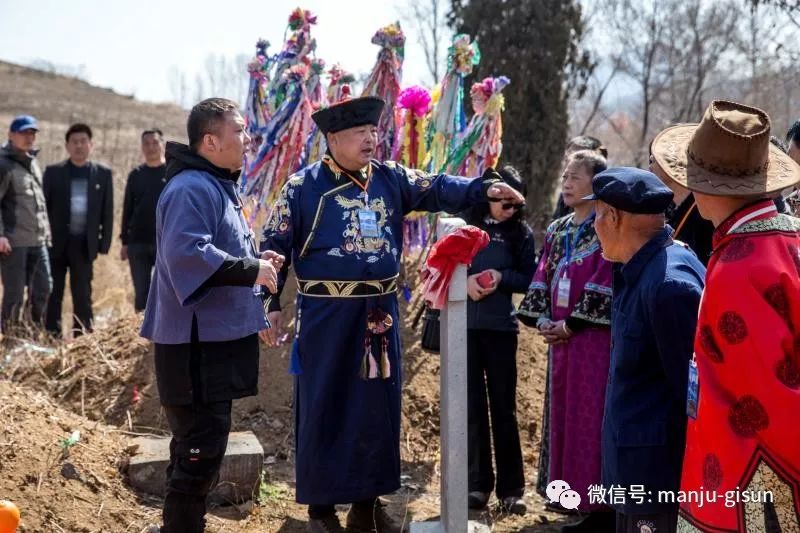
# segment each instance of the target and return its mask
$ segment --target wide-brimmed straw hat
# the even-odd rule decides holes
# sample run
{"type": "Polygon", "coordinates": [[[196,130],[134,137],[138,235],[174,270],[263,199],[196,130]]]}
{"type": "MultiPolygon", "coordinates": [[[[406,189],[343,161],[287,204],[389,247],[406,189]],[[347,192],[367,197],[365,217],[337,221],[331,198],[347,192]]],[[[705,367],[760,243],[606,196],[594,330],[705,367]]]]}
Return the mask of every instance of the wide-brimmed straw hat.
{"type": "Polygon", "coordinates": [[[760,109],[732,102],[718,100],[711,102],[699,124],[680,124],[667,128],[658,134],[652,143],[652,155],[658,165],[669,177],[690,190],[715,196],[757,196],[779,191],[800,182],[800,167],[787,155],[770,143],[770,117],[760,109]]]}

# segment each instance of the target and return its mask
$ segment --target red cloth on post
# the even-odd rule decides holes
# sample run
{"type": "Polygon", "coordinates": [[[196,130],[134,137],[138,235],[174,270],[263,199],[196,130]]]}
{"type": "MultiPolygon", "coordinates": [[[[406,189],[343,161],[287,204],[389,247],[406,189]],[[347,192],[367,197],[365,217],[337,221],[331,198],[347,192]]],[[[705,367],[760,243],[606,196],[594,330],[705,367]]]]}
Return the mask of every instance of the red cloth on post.
{"type": "Polygon", "coordinates": [[[442,309],[446,303],[450,281],[457,264],[463,264],[468,265],[479,251],[486,247],[489,242],[489,236],[485,231],[473,226],[463,226],[446,236],[434,244],[423,268],[421,274],[424,285],[424,298],[433,309],[442,309]]]}

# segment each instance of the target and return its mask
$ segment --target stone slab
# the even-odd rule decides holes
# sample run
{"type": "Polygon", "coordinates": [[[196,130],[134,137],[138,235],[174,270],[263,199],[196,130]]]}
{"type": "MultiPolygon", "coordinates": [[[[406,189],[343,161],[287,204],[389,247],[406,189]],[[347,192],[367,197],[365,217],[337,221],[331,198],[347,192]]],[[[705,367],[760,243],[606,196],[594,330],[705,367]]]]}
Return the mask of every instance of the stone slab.
{"type": "MultiPolygon", "coordinates": [[[[441,522],[435,521],[437,522],[415,522],[410,524],[409,533],[458,533],[456,532],[446,532],[441,522]]],[[[488,525],[475,521],[469,521],[468,526],[467,533],[490,533],[491,529],[488,525]]]]}
{"type": "MultiPolygon", "coordinates": [[[[241,503],[251,499],[260,482],[264,456],[263,448],[256,437],[252,432],[232,432],[229,437],[227,449],[221,466],[219,482],[209,497],[212,502],[223,503],[241,503]]],[[[165,492],[166,470],[169,463],[169,447],[170,437],[138,437],[131,440],[130,448],[135,450],[130,459],[128,471],[129,482],[136,490],[163,497],[165,492]]]]}

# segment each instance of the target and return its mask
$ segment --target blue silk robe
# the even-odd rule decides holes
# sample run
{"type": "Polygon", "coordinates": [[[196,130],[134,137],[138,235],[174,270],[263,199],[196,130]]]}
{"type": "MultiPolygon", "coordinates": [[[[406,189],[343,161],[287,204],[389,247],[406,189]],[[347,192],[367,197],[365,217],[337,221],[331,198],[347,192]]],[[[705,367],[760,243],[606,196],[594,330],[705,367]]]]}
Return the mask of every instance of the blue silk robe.
{"type": "MultiPolygon", "coordinates": [[[[401,348],[396,290],[380,296],[360,297],[349,296],[348,284],[327,285],[341,296],[314,296],[298,294],[295,338],[291,364],[295,379],[296,465],[297,502],[309,504],[336,504],[365,500],[400,488],[401,348]],[[376,308],[392,316],[393,325],[383,340],[390,368],[388,377],[362,378],[368,312],[376,308]]],[[[386,280],[398,275],[402,250],[402,223],[404,215],[414,210],[457,212],[486,198],[485,181],[445,175],[431,175],[390,162],[374,162],[360,171],[363,177],[372,174],[367,187],[369,209],[377,213],[378,238],[366,238],[361,235],[358,211],[365,208],[365,192],[328,157],[294,174],[282,190],[266,226],[262,249],[280,252],[292,263],[298,280],[351,281],[386,280]]],[[[382,346],[371,347],[377,358],[382,346]]]]}

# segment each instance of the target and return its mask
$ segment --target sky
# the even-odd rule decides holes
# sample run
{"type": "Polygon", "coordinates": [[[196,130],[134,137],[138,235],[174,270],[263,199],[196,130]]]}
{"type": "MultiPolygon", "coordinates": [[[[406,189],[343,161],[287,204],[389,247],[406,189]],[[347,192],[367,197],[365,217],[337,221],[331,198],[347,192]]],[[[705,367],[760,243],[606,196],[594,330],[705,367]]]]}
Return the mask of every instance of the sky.
{"type": "MultiPolygon", "coordinates": [[[[192,81],[210,53],[232,57],[239,54],[254,55],[256,40],[264,38],[271,42],[270,53],[278,52],[283,42],[289,14],[297,6],[310,9],[319,19],[311,34],[317,41],[317,55],[329,65],[338,62],[347,70],[356,73],[368,73],[374,65],[379,48],[369,42],[376,29],[400,18],[405,2],[401,0],[178,0],[37,0],[26,2],[15,0],[0,0],[0,59],[21,64],[30,64],[37,59],[76,68],[83,64],[89,82],[125,94],[134,94],[137,99],[157,102],[173,100],[168,79],[169,68],[175,64],[192,81]]],[[[403,25],[407,37],[403,84],[426,83],[429,76],[417,34],[407,25],[403,25]]]]}

